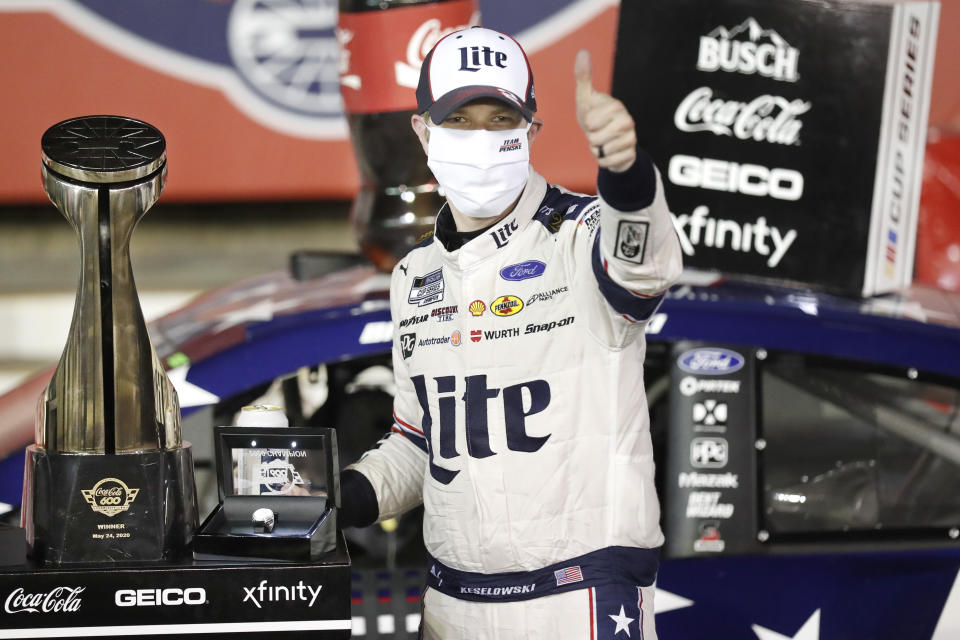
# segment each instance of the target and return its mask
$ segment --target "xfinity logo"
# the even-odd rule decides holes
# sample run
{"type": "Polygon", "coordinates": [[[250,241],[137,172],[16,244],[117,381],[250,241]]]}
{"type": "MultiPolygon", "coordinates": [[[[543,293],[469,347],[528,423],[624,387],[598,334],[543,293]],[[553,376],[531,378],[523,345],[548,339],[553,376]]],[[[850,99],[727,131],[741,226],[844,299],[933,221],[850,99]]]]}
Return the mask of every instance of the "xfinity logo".
{"type": "Polygon", "coordinates": [[[243,587],[245,594],[243,602],[252,602],[259,610],[263,603],[284,602],[307,602],[309,607],[313,606],[322,589],[322,585],[313,586],[307,585],[301,580],[296,584],[288,586],[270,586],[264,578],[256,587],[243,587]]]}
{"type": "Polygon", "coordinates": [[[799,51],[791,46],[773,29],[764,29],[751,17],[729,31],[723,27],[718,27],[700,38],[697,66],[698,70],[712,72],[720,70],[748,75],[757,74],[780,81],[797,82],[798,76],[799,51]]]}
{"type": "Polygon", "coordinates": [[[684,253],[689,256],[695,255],[697,246],[749,253],[755,253],[766,258],[766,266],[772,269],[778,266],[798,236],[796,229],[782,229],[768,224],[766,216],[760,216],[752,222],[740,222],[736,220],[711,217],[709,207],[702,205],[696,207],[691,214],[672,215],[679,242],[684,253]]]}
{"type": "Polygon", "coordinates": [[[205,604],[207,600],[205,588],[189,588],[185,589],[173,588],[167,589],[123,589],[115,592],[115,605],[119,607],[141,607],[164,606],[197,605],[205,604]]]}

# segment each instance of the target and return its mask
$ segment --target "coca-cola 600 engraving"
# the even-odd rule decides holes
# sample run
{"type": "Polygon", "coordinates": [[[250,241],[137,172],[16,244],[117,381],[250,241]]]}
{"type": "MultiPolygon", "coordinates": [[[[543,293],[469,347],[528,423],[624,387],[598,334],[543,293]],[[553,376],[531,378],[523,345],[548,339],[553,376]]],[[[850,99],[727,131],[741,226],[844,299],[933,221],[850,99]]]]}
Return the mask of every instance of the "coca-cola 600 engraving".
{"type": "Polygon", "coordinates": [[[91,506],[92,510],[107,516],[113,516],[127,510],[139,492],[139,488],[130,488],[120,479],[109,477],[101,480],[91,489],[80,490],[84,498],[91,506]]]}

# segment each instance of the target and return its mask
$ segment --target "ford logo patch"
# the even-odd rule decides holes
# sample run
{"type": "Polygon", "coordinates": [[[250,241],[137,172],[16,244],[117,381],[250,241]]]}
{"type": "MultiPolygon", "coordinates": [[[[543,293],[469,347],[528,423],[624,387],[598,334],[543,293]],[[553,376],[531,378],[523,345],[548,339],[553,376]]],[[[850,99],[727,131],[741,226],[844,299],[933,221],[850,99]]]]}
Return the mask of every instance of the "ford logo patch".
{"type": "Polygon", "coordinates": [[[745,358],[740,354],[730,350],[718,348],[699,348],[684,352],[678,359],[678,365],[683,371],[694,374],[717,375],[732,373],[739,370],[744,366],[745,358]]]}
{"type": "Polygon", "coordinates": [[[518,281],[538,277],[544,273],[546,266],[544,262],[533,260],[529,260],[524,262],[507,266],[500,270],[500,277],[509,281],[518,281]]]}

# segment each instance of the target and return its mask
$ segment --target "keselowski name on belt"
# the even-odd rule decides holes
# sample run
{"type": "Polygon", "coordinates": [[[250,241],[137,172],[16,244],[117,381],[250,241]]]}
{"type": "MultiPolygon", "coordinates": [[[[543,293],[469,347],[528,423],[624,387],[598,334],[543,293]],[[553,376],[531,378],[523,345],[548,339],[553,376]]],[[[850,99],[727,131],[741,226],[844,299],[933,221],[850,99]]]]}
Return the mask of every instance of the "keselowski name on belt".
{"type": "Polygon", "coordinates": [[[521,585],[501,587],[460,587],[460,594],[469,594],[492,597],[499,597],[530,593],[534,593],[536,586],[535,582],[527,585],[521,585]]]}

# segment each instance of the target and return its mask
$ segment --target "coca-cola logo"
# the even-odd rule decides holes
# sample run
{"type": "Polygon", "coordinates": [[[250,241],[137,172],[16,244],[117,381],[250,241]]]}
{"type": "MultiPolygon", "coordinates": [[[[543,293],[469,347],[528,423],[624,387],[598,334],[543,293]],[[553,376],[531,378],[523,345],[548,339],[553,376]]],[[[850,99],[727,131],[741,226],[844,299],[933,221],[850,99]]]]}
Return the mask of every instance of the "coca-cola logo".
{"type": "Polygon", "coordinates": [[[733,136],[739,139],[785,145],[799,144],[802,122],[797,118],[811,109],[811,102],[798,99],[789,100],[783,97],[766,94],[747,102],[714,98],[713,88],[704,86],[695,89],[680,103],[675,112],[674,119],[675,126],[681,131],[690,132],[708,131],[716,135],[733,136]]]}
{"type": "Polygon", "coordinates": [[[127,510],[139,493],[139,488],[130,488],[121,479],[109,477],[101,480],[95,484],[93,488],[80,490],[84,498],[90,504],[93,511],[110,517],[127,510]]]}
{"type": "Polygon", "coordinates": [[[439,40],[450,33],[479,24],[479,13],[474,13],[468,24],[443,28],[441,21],[437,19],[430,19],[422,23],[413,33],[405,49],[405,60],[395,62],[394,67],[396,81],[398,85],[416,89],[418,84],[420,71],[424,58],[439,40]]]}
{"type": "Polygon", "coordinates": [[[50,613],[75,612],[80,609],[82,601],[79,597],[86,587],[73,587],[61,586],[44,593],[29,594],[22,587],[18,588],[9,594],[4,603],[4,609],[7,613],[12,614],[27,612],[32,613],[50,613]]]}

